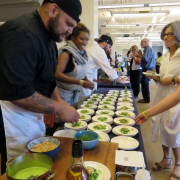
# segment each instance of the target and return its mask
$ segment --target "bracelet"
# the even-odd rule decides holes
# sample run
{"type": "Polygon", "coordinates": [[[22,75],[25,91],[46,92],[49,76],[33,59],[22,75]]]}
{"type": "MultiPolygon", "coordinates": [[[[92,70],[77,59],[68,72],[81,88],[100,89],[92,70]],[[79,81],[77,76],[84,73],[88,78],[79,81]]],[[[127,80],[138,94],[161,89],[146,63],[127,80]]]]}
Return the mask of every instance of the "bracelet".
{"type": "Polygon", "coordinates": [[[83,87],[84,81],[85,80],[80,80],[79,85],[83,87]]]}
{"type": "Polygon", "coordinates": [[[147,120],[148,118],[145,113],[145,111],[142,112],[142,113],[145,119],[147,120]]]}

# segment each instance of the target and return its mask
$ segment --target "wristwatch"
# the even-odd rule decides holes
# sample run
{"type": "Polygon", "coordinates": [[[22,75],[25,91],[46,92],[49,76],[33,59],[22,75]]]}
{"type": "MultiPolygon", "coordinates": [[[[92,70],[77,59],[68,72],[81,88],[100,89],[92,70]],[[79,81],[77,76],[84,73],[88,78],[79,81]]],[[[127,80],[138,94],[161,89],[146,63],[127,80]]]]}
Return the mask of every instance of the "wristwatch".
{"type": "Polygon", "coordinates": [[[175,78],[172,78],[172,80],[171,84],[174,85],[175,85],[175,78]]]}

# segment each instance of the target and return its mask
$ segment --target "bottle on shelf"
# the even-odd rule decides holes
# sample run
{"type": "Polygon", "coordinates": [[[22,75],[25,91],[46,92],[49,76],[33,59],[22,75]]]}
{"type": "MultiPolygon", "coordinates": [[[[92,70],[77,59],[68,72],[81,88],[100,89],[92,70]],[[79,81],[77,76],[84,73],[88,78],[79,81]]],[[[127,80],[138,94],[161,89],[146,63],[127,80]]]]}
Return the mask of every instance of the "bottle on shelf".
{"type": "Polygon", "coordinates": [[[67,172],[66,176],[66,180],[89,180],[89,174],[84,165],[83,156],[83,145],[81,140],[74,140],[73,144],[72,145],[72,160],[71,165],[67,172]]]}

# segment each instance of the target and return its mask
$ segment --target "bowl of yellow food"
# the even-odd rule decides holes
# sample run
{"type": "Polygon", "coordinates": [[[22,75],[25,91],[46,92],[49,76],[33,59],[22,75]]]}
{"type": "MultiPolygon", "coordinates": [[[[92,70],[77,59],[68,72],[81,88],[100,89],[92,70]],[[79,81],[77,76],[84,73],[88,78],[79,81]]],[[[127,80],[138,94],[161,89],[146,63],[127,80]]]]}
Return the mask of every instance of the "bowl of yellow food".
{"type": "Polygon", "coordinates": [[[37,138],[33,140],[28,143],[27,148],[30,151],[28,152],[35,153],[40,153],[45,154],[52,158],[53,157],[56,155],[60,147],[60,140],[56,138],[52,137],[39,137],[41,138],[37,138]]]}

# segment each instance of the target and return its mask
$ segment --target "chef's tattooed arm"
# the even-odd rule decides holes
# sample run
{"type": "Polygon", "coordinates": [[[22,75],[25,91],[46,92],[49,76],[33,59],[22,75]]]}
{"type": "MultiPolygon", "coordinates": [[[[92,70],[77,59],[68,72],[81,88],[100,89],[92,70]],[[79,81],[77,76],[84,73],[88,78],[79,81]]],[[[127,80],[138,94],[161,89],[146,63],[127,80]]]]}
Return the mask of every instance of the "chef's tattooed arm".
{"type": "Polygon", "coordinates": [[[26,110],[38,113],[47,114],[53,114],[57,116],[65,122],[77,122],[79,117],[79,116],[76,110],[72,107],[66,103],[62,100],[61,99],[55,100],[46,97],[42,95],[37,92],[34,93],[34,94],[26,98],[12,101],[10,102],[26,110]]]}

